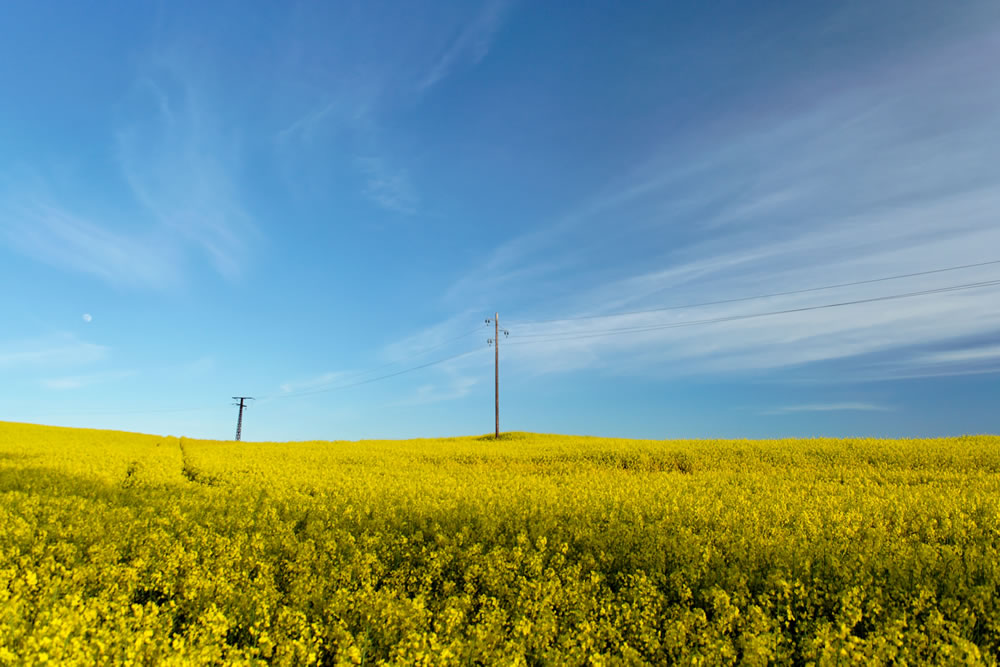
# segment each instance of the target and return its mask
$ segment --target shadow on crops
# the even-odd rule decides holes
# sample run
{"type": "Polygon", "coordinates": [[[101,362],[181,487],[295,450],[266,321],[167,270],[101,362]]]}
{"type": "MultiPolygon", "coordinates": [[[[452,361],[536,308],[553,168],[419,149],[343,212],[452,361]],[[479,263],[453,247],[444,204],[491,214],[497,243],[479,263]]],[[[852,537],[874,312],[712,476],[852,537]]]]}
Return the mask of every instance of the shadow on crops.
{"type": "Polygon", "coordinates": [[[38,455],[20,453],[12,452],[0,452],[0,461],[21,461],[36,457],[38,455]]]}
{"type": "Polygon", "coordinates": [[[614,451],[593,451],[595,452],[560,454],[512,455],[486,453],[480,454],[458,454],[442,456],[424,456],[415,459],[421,463],[435,465],[494,466],[528,473],[557,475],[596,469],[636,473],[651,473],[672,472],[692,474],[705,468],[705,461],[687,452],[669,451],[650,453],[637,453],[614,451]]]}
{"type": "Polygon", "coordinates": [[[123,478],[116,483],[96,479],[82,475],[76,475],[55,469],[38,466],[24,466],[24,467],[0,469],[0,493],[16,492],[34,495],[46,500],[76,498],[91,502],[96,501],[112,507],[124,507],[155,506],[162,503],[162,489],[174,489],[180,497],[191,492],[192,485],[164,481],[153,484],[143,485],[138,482],[136,467],[130,466],[124,473],[123,478]]]}

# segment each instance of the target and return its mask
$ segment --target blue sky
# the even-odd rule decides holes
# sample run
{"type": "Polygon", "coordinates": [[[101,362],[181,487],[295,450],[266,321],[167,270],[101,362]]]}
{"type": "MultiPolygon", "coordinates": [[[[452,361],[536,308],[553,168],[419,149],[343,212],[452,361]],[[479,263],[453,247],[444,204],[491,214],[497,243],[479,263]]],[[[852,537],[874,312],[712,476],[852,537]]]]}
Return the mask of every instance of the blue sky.
{"type": "Polygon", "coordinates": [[[806,308],[1000,279],[1000,263],[806,293],[671,310],[657,308],[792,291],[1000,260],[1000,79],[1000,5],[993,2],[767,3],[493,2],[382,3],[5,3],[0,10],[0,308],[0,419],[218,438],[233,437],[236,394],[259,396],[245,418],[247,439],[347,439],[484,433],[493,431],[493,357],[484,320],[496,310],[511,336],[501,342],[502,424],[504,429],[640,437],[921,436],[1000,431],[1000,286],[990,286],[821,309],[806,308]],[[721,317],[722,323],[669,326],[721,317]]]}

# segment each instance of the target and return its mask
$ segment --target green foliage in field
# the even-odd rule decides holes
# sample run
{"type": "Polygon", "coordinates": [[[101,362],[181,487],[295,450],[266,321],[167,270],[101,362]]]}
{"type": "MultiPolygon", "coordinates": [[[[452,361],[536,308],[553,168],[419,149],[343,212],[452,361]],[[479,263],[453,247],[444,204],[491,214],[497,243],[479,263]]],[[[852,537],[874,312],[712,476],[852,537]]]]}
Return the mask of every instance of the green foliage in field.
{"type": "Polygon", "coordinates": [[[0,662],[312,663],[547,664],[915,662],[996,664],[1000,638],[1000,438],[987,436],[934,440],[834,440],[649,442],[539,435],[390,442],[226,443],[0,423],[0,662]]]}

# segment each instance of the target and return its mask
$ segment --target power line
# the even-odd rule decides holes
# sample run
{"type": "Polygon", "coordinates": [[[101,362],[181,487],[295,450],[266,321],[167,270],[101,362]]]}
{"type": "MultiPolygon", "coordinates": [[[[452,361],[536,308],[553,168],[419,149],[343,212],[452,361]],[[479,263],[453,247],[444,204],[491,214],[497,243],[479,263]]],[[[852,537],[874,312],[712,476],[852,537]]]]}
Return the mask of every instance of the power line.
{"type": "Polygon", "coordinates": [[[665,324],[602,330],[583,333],[575,332],[551,332],[547,333],[515,335],[511,338],[538,338],[538,340],[512,342],[511,345],[520,345],[591,338],[632,333],[638,333],[691,326],[720,323],[839,307],[900,299],[933,294],[966,290],[1000,285],[1000,280],[991,280],[920,291],[833,303],[765,312],[665,324]]]}
{"type": "MultiPolygon", "coordinates": [[[[290,398],[330,392],[363,385],[409,373],[473,354],[485,348],[477,348],[395,372],[351,383],[334,386],[328,386],[307,390],[271,396],[270,399],[290,398]]],[[[222,406],[202,407],[125,411],[74,411],[49,413],[49,416],[66,416],[70,415],[91,416],[110,415],[110,416],[209,411],[219,410],[222,406]]],[[[418,353],[417,357],[447,343],[441,343],[418,353]]],[[[479,331],[483,328],[478,326],[475,332],[469,332],[448,342],[452,342],[460,338],[479,331]]],[[[33,418],[41,418],[47,415],[37,415],[33,418]]],[[[238,417],[238,433],[240,429],[240,419],[238,417]]],[[[389,365],[395,365],[402,362],[394,362],[389,365]]],[[[242,397],[245,400],[253,397],[242,397]]],[[[366,372],[371,372],[376,369],[372,369],[366,372]]],[[[244,405],[243,409],[249,406],[244,405]]]]}
{"type": "MultiPolygon", "coordinates": [[[[512,334],[511,338],[532,340],[513,340],[510,345],[526,345],[648,332],[683,327],[714,324],[810,311],[997,286],[1000,279],[996,279],[904,293],[763,312],[686,321],[586,331],[559,331],[530,334],[512,334]]],[[[527,323],[534,324],[613,318],[627,315],[651,313],[703,306],[728,304],[771,297],[799,294],[946,272],[998,264],[1000,259],[983,262],[826,286],[714,301],[613,314],[539,320],[527,323]]],[[[438,365],[476,353],[482,348],[477,348],[375,377],[344,383],[349,378],[360,378],[380,370],[405,363],[406,359],[395,361],[349,375],[336,381],[304,390],[262,397],[263,399],[292,398],[326,393],[359,386],[395,377],[438,365]]],[[[55,416],[76,415],[132,415],[208,411],[220,408],[202,406],[186,408],[165,408],[145,410],[103,411],[71,411],[51,414],[55,416]]],[[[481,325],[475,328],[414,353],[409,359],[417,358],[483,330],[481,325]]],[[[243,404],[248,397],[242,397],[237,427],[237,440],[240,436],[243,404]]],[[[493,322],[499,334],[499,327],[495,320],[487,320],[487,324],[493,322]]]]}
{"type": "MultiPolygon", "coordinates": [[[[258,401],[302,396],[330,392],[371,383],[405,374],[444,363],[451,360],[470,355],[481,348],[468,351],[376,377],[334,386],[324,385],[307,390],[261,397],[258,401]]],[[[35,419],[40,418],[77,415],[82,416],[97,416],[106,415],[110,416],[213,411],[220,410],[222,406],[207,406],[191,407],[165,408],[145,410],[99,410],[95,411],[79,410],[47,413],[47,415],[34,415],[35,419]]],[[[416,358],[484,330],[485,324],[459,335],[423,349],[408,358],[416,358]]],[[[368,370],[350,374],[347,378],[340,378],[341,382],[352,377],[362,377],[379,370],[403,363],[407,360],[398,360],[368,370]]],[[[241,432],[242,410],[248,407],[245,403],[241,408],[237,426],[237,439],[240,439],[241,432]]],[[[253,397],[233,397],[244,401],[253,397]]]]}
{"type": "Polygon", "coordinates": [[[908,278],[1000,264],[1000,259],[982,262],[942,268],[905,274],[901,274],[870,279],[809,288],[712,301],[668,306],[648,309],[597,315],[588,315],[540,320],[522,321],[514,321],[517,326],[597,319],[613,318],[633,315],[734,303],[783,296],[794,295],[908,278]]]}
{"type": "Polygon", "coordinates": [[[362,385],[394,377],[440,364],[472,354],[485,348],[477,348],[468,351],[409,368],[381,376],[347,384],[335,386],[289,393],[274,396],[273,399],[298,397],[330,392],[362,385]]]}
{"type": "Polygon", "coordinates": [[[372,373],[405,363],[406,361],[418,358],[428,353],[465,338],[473,334],[482,332],[486,325],[485,323],[472,330],[467,331],[459,335],[418,351],[407,358],[390,362],[365,370],[348,373],[344,376],[299,392],[291,392],[276,394],[270,394],[261,396],[258,402],[267,401],[299,394],[306,391],[310,392],[341,383],[345,381],[363,377],[372,373]]]}

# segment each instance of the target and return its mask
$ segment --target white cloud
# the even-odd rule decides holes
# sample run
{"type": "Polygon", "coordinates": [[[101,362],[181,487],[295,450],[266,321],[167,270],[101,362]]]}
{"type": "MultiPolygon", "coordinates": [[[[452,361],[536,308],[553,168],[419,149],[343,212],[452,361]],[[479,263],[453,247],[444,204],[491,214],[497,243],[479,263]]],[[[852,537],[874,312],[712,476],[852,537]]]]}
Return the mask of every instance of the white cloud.
{"type": "Polygon", "coordinates": [[[61,334],[20,341],[0,342],[0,367],[23,367],[27,366],[50,367],[60,367],[91,364],[106,359],[110,351],[109,347],[81,341],[69,334],[61,334]]]}
{"type": "Polygon", "coordinates": [[[1000,345],[990,345],[930,353],[920,356],[920,362],[931,364],[954,364],[1000,360],[1000,345]]]}
{"type": "Polygon", "coordinates": [[[211,373],[216,370],[217,364],[213,356],[204,356],[177,367],[170,367],[183,377],[196,377],[205,375],[211,373]]]}
{"type": "MultiPolygon", "coordinates": [[[[982,307],[989,292],[973,290],[761,317],[754,314],[869,298],[874,295],[900,293],[900,287],[839,289],[825,295],[798,295],[699,309],[640,314],[604,320],[594,320],[543,325],[511,325],[513,336],[554,333],[585,337],[580,339],[556,340],[512,338],[508,354],[536,371],[606,365],[627,372],[653,372],[673,374],[725,374],[781,368],[815,362],[849,358],[966,336],[1000,329],[1000,316],[982,307]],[[747,316],[751,318],[685,327],[686,322],[747,316]],[[634,333],[599,335],[613,329],[641,329],[634,333]],[[659,329],[641,331],[647,327],[664,327],[659,329]]],[[[941,278],[921,284],[906,283],[906,291],[941,285],[941,278]]],[[[738,285],[732,284],[730,294],[740,294],[738,285]]]]}
{"type": "Polygon", "coordinates": [[[117,371],[113,372],[105,372],[83,375],[41,379],[39,383],[42,387],[53,390],[61,391],[78,389],[98,384],[102,384],[132,377],[136,375],[136,371],[117,371]]]}
{"type": "Polygon", "coordinates": [[[83,321],[87,323],[93,322],[92,321],[92,315],[88,313],[84,313],[82,316],[83,321]]]}
{"type": "Polygon", "coordinates": [[[785,406],[760,413],[766,415],[782,415],[807,412],[826,412],[849,411],[890,411],[891,408],[870,403],[856,402],[844,402],[840,403],[810,404],[785,406]]]}
{"type": "Polygon", "coordinates": [[[256,234],[255,225],[242,204],[238,180],[240,159],[238,145],[226,137],[226,132],[202,95],[183,71],[184,65],[168,64],[163,82],[147,76],[136,89],[131,101],[135,108],[116,134],[117,152],[123,176],[136,199],[160,227],[206,255],[218,272],[231,279],[239,275],[248,251],[247,240],[256,234]],[[181,92],[169,96],[165,91],[165,85],[181,92]]]}
{"type": "Polygon", "coordinates": [[[508,2],[496,0],[490,0],[480,10],[474,18],[465,25],[439,56],[417,85],[418,90],[425,90],[437,84],[460,67],[471,67],[480,63],[488,54],[494,38],[504,21],[508,8],[508,2]]]}
{"type": "Polygon", "coordinates": [[[46,175],[37,167],[27,169],[0,192],[0,238],[17,251],[57,268],[90,274],[115,285],[165,288],[179,281],[191,256],[202,254],[219,273],[231,279],[239,275],[248,253],[248,241],[256,235],[253,222],[242,205],[238,184],[239,162],[238,146],[231,140],[180,68],[160,63],[161,77],[142,77],[120,106],[122,116],[117,131],[106,139],[117,148],[119,182],[90,182],[90,187],[111,189],[124,182],[134,199],[134,207],[119,203],[109,210],[87,203],[82,197],[65,193],[80,189],[75,181],[91,178],[92,172],[65,170],[58,180],[46,175]]]}
{"type": "Polygon", "coordinates": [[[28,256],[57,268],[90,274],[111,283],[157,287],[171,284],[177,279],[176,257],[170,248],[158,243],[150,236],[117,229],[108,223],[99,224],[62,206],[52,197],[27,186],[0,195],[0,233],[9,246],[28,256]]]}
{"type": "Polygon", "coordinates": [[[366,182],[363,194],[369,199],[384,209],[400,213],[410,214],[415,212],[418,198],[406,169],[390,166],[385,158],[368,156],[356,159],[366,178],[366,182]]]}
{"type": "MultiPolygon", "coordinates": [[[[865,83],[802,107],[783,107],[781,116],[743,119],[715,136],[697,137],[696,150],[671,145],[648,160],[632,174],[554,223],[507,241],[480,268],[456,281],[447,298],[509,304],[506,323],[513,336],[505,354],[527,372],[554,372],[601,367],[605,372],[667,376],[756,372],[831,360],[848,360],[1000,332],[996,287],[695,326],[575,339],[615,328],[668,326],[698,319],[725,318],[903,293],[1000,278],[998,267],[992,266],[833,290],[692,309],[532,325],[529,320],[607,314],[801,289],[994,260],[1000,239],[995,213],[1000,207],[1000,170],[991,150],[1000,140],[1000,122],[992,111],[1000,102],[1000,86],[981,71],[965,67],[970,60],[987,60],[997,47],[989,39],[919,56],[927,59],[873,73],[865,83]],[[514,335],[567,335],[563,340],[515,339],[514,335]]],[[[914,359],[908,372],[935,359],[914,359]]]]}
{"type": "Polygon", "coordinates": [[[282,393],[288,393],[311,390],[321,388],[335,383],[349,377],[352,377],[352,373],[345,371],[327,372],[311,378],[284,382],[278,387],[282,393]]]}
{"type": "Polygon", "coordinates": [[[404,406],[423,405],[459,399],[468,395],[479,382],[481,378],[470,376],[460,376],[449,378],[441,382],[424,384],[417,387],[411,395],[395,403],[395,405],[404,406]]]}
{"type": "Polygon", "coordinates": [[[293,120],[285,127],[278,132],[275,138],[280,143],[284,143],[293,139],[304,142],[311,142],[319,128],[323,127],[330,119],[338,116],[337,112],[341,105],[336,101],[322,103],[319,107],[308,110],[301,116],[293,120]]]}
{"type": "Polygon", "coordinates": [[[429,359],[433,358],[432,352],[439,352],[442,356],[486,344],[486,339],[492,337],[493,329],[485,323],[485,318],[479,312],[465,311],[437,324],[422,329],[411,335],[385,346],[381,352],[381,357],[389,362],[423,361],[423,354],[429,359]]]}
{"type": "MultiPolygon", "coordinates": [[[[384,210],[405,214],[415,214],[421,201],[412,160],[392,143],[387,119],[412,105],[453,74],[476,66],[485,59],[510,10],[510,0],[488,0],[480,4],[410,10],[393,5],[391,11],[369,3],[350,16],[337,14],[338,33],[315,41],[303,41],[296,33],[290,61],[299,65],[284,77],[290,82],[279,82],[291,111],[274,138],[289,190],[294,193],[328,189],[333,154],[346,154],[362,179],[360,194],[384,210]],[[327,62],[329,66],[316,69],[315,62],[327,62]]],[[[297,33],[310,32],[316,23],[327,23],[323,10],[316,7],[298,12],[297,33]]]]}
{"type": "Polygon", "coordinates": [[[78,377],[65,377],[67,378],[45,379],[40,381],[41,385],[46,388],[56,390],[68,390],[80,388],[84,385],[82,380],[78,377]]]}

